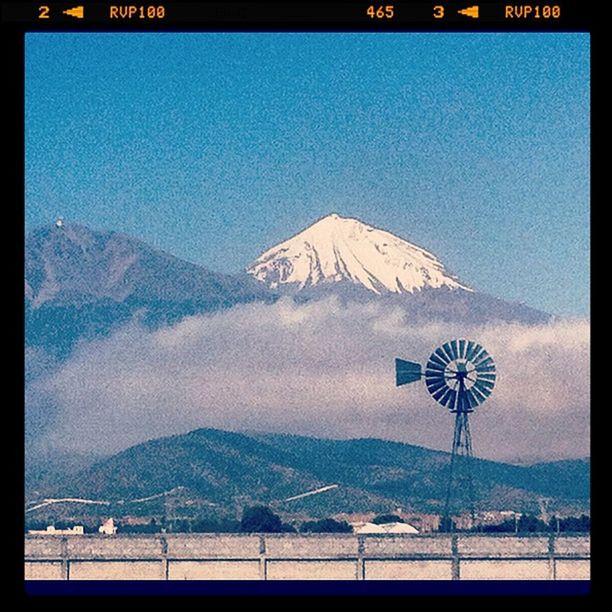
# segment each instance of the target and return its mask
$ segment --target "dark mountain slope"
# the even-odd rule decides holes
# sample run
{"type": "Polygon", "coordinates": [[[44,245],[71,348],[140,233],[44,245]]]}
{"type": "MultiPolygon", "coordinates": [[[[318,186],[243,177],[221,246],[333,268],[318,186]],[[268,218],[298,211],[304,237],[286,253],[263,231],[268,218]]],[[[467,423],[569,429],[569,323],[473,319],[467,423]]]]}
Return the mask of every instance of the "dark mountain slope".
{"type": "MultiPolygon", "coordinates": [[[[250,503],[269,503],[288,511],[301,511],[320,516],[341,512],[392,509],[397,506],[418,511],[440,511],[444,497],[449,458],[447,453],[405,444],[374,439],[332,440],[273,434],[242,434],[210,429],[199,429],[187,434],[154,440],[133,447],[99,462],[58,484],[57,479],[39,495],[86,497],[92,499],[125,500],[150,496],[181,487],[188,490],[193,499],[202,500],[229,511],[250,503]],[[339,485],[337,489],[291,502],[281,500],[331,484],[339,485]]],[[[477,459],[474,464],[475,491],[481,509],[510,509],[536,512],[542,496],[550,500],[549,508],[588,508],[589,473],[587,460],[564,461],[530,467],[517,466],[477,459]]]]}
{"type": "Polygon", "coordinates": [[[215,310],[257,300],[271,301],[271,293],[256,281],[244,274],[234,276],[216,273],[158,250],[135,238],[113,231],[95,231],[81,225],[53,226],[38,229],[29,234],[25,243],[25,295],[26,343],[31,346],[38,346],[61,356],[67,354],[79,338],[91,338],[106,334],[115,327],[129,320],[137,313],[144,323],[153,326],[176,321],[188,315],[215,310]]]}

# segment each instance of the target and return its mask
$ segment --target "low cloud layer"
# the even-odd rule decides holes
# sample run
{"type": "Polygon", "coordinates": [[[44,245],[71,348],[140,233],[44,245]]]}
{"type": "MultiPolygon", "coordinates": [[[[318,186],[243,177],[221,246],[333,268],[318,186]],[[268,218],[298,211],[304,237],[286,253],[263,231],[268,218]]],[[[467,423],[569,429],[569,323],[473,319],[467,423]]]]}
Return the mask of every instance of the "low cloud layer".
{"type": "Polygon", "coordinates": [[[325,437],[377,437],[448,450],[452,440],[452,415],[432,400],[422,382],[399,388],[394,387],[393,358],[399,356],[424,363],[434,347],[454,337],[468,337],[486,346],[498,367],[498,381],[490,399],[474,413],[471,420],[475,455],[502,460],[573,457],[589,455],[589,323],[585,321],[562,321],[534,327],[508,324],[468,327],[458,324],[414,325],[399,307],[391,309],[379,303],[343,306],[333,298],[299,306],[286,299],[272,305],[241,305],[223,313],[187,318],[177,325],[151,332],[133,323],[108,338],[80,345],[65,365],[40,367],[40,355],[30,354],[32,378],[27,390],[28,422],[37,423],[38,430],[30,433],[53,447],[80,451],[113,452],[147,439],[186,432],[199,427],[286,432],[325,437]]]}

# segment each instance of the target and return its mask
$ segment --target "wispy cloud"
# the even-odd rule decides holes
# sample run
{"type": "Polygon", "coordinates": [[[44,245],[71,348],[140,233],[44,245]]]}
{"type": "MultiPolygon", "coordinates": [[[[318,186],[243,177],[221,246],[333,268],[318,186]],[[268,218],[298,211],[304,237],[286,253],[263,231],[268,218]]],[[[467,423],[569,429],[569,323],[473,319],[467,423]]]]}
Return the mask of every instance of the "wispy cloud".
{"type": "Polygon", "coordinates": [[[45,425],[45,440],[54,446],[81,450],[114,451],[144,440],[207,426],[236,430],[255,429],[331,437],[383,437],[447,450],[452,436],[452,416],[431,398],[422,382],[397,389],[394,385],[393,358],[399,356],[424,363],[433,348],[453,337],[469,337],[482,343],[496,360],[499,378],[492,396],[472,417],[475,454],[503,460],[522,456],[587,456],[589,435],[589,322],[584,320],[560,321],[538,326],[503,324],[474,327],[444,323],[413,325],[402,309],[378,303],[342,305],[333,298],[302,305],[284,299],[273,305],[241,305],[225,312],[188,318],[176,325],[152,332],[132,323],[110,337],[81,345],[67,363],[39,375],[29,386],[28,412],[35,415],[42,405],[56,407],[55,419],[45,425]]]}

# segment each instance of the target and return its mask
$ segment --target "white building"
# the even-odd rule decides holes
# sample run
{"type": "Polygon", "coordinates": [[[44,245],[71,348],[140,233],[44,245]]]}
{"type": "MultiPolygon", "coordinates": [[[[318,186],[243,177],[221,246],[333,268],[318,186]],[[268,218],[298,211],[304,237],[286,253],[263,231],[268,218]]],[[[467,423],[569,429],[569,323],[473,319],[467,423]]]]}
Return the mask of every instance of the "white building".
{"type": "Polygon", "coordinates": [[[353,532],[359,534],[366,534],[403,533],[414,534],[419,533],[417,529],[411,525],[402,522],[398,522],[378,524],[366,522],[368,523],[359,523],[353,524],[353,532]]]}
{"type": "Polygon", "coordinates": [[[117,528],[114,524],[113,518],[110,518],[102,524],[98,529],[99,533],[109,535],[113,535],[117,533],[117,528]]]}
{"type": "Polygon", "coordinates": [[[50,525],[44,530],[29,530],[28,533],[38,535],[84,535],[84,527],[80,525],[76,525],[71,528],[65,529],[56,529],[55,526],[50,525]]]}

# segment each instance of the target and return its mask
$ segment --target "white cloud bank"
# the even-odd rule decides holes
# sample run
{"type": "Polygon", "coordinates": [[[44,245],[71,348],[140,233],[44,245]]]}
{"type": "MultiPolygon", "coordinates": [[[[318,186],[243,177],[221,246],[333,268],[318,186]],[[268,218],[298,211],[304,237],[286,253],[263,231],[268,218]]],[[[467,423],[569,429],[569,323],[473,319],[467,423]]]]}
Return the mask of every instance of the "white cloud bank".
{"type": "Polygon", "coordinates": [[[447,450],[452,440],[452,416],[430,397],[423,383],[394,387],[394,356],[425,362],[433,348],[454,337],[474,339],[487,348],[498,366],[498,380],[491,398],[473,414],[471,421],[475,455],[496,459],[577,457],[589,455],[589,377],[590,327],[588,321],[563,321],[537,326],[500,324],[477,327],[443,323],[427,325],[412,325],[401,308],[375,303],[343,306],[333,298],[299,306],[286,299],[272,305],[242,305],[225,312],[188,318],[173,326],[150,332],[133,323],[110,337],[81,345],[67,363],[32,382],[29,391],[34,403],[44,401],[58,410],[54,423],[47,428],[47,443],[72,450],[116,451],[147,439],[208,427],[236,430],[252,429],[328,437],[378,437],[447,450]]]}

